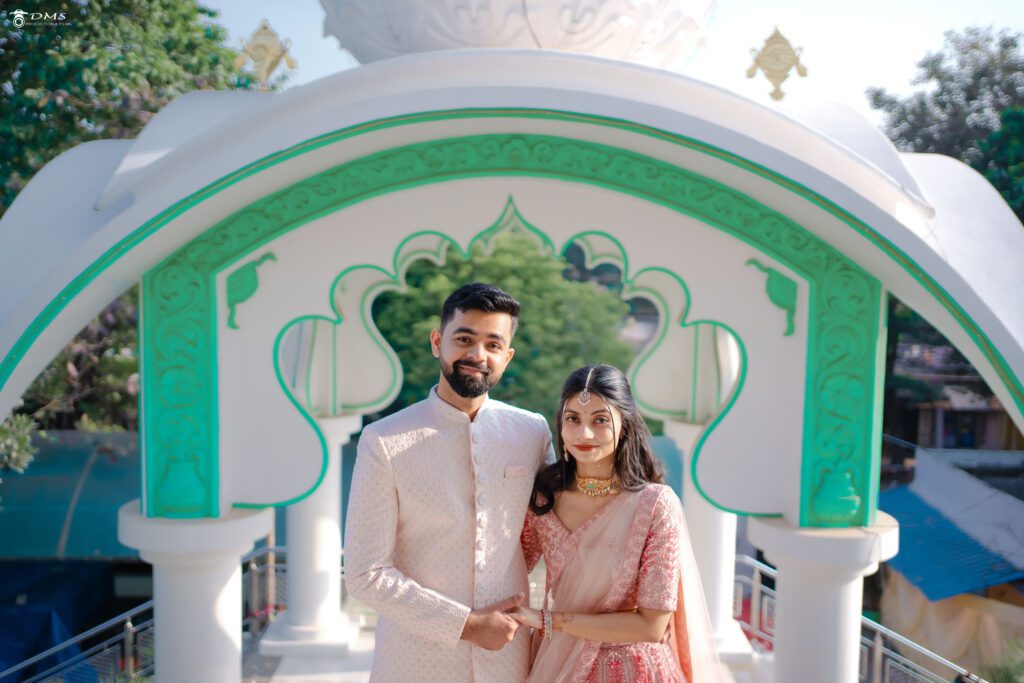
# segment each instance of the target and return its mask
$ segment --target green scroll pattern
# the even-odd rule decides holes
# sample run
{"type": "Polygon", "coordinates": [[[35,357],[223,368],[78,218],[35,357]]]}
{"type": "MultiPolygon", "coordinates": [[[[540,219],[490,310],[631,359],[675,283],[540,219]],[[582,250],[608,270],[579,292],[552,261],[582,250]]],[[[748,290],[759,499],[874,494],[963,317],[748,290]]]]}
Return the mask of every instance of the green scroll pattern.
{"type": "Polygon", "coordinates": [[[666,163],[628,150],[590,142],[543,135],[493,134],[430,141],[387,150],[324,171],[257,201],[220,222],[164,260],[144,276],[143,362],[148,370],[144,393],[146,471],[160,474],[146,479],[149,516],[217,516],[216,306],[214,280],[216,273],[270,240],[313,219],[368,198],[424,184],[484,176],[524,176],[556,178],[595,185],[653,201],[696,218],[736,236],[777,259],[810,282],[809,337],[801,509],[802,526],[870,524],[874,514],[872,398],[875,380],[875,348],[881,296],[880,283],[822,240],[780,214],[729,187],[666,163]],[[160,496],[157,482],[184,462],[195,463],[193,485],[203,488],[202,504],[176,505],[160,496]],[[836,470],[848,473],[859,502],[841,514],[818,512],[828,501],[823,481],[836,470]]]}

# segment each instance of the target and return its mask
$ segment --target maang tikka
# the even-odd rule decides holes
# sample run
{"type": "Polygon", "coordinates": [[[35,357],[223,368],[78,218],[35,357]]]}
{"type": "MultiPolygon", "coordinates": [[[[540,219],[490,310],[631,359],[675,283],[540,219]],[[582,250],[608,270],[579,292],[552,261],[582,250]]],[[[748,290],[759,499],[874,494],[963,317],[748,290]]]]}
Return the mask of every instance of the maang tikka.
{"type": "Polygon", "coordinates": [[[589,386],[594,370],[593,366],[588,373],[583,390],[579,393],[578,398],[580,405],[587,405],[591,399],[591,393],[589,389],[589,386]]]}

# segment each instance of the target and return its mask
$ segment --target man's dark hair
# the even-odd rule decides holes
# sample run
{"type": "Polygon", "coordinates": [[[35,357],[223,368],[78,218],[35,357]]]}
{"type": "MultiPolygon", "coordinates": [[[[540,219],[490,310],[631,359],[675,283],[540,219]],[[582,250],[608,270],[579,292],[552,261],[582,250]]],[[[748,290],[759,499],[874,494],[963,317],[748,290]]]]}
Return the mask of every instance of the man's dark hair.
{"type": "Polygon", "coordinates": [[[520,303],[510,295],[497,287],[486,283],[474,282],[462,286],[449,295],[443,304],[440,327],[442,331],[454,316],[456,310],[464,312],[471,310],[477,310],[489,313],[508,313],[512,319],[512,335],[517,331],[520,308],[520,303]]]}

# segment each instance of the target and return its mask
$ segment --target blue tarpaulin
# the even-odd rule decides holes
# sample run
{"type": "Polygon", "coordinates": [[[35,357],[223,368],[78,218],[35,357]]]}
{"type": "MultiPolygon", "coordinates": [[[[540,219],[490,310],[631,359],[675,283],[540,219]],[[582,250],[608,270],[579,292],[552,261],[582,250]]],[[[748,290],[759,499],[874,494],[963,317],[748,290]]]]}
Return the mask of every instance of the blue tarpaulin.
{"type": "Polygon", "coordinates": [[[906,485],[880,493],[879,505],[881,509],[896,518],[900,526],[900,551],[888,564],[924,593],[929,600],[935,601],[961,594],[982,590],[988,587],[1024,578],[1024,570],[980,544],[939,511],[929,505],[906,485]]]}

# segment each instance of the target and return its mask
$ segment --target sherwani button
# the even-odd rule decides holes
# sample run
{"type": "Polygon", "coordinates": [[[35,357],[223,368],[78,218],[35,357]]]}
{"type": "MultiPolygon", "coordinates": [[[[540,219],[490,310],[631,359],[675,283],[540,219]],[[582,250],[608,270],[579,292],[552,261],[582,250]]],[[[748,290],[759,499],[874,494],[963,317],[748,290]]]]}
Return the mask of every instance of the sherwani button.
{"type": "Polygon", "coordinates": [[[481,515],[480,515],[477,523],[478,527],[482,529],[486,527],[486,520],[485,516],[481,515]]]}
{"type": "Polygon", "coordinates": [[[476,589],[477,593],[483,593],[484,591],[484,586],[481,582],[476,584],[476,589]]]}
{"type": "Polygon", "coordinates": [[[482,538],[477,540],[476,546],[478,550],[483,550],[485,546],[485,542],[482,538]]]}
{"type": "Polygon", "coordinates": [[[481,506],[485,506],[488,502],[488,498],[485,494],[481,494],[477,499],[479,505],[481,506]]]}
{"type": "Polygon", "coordinates": [[[482,473],[478,475],[477,479],[478,483],[482,484],[486,484],[489,479],[489,477],[485,474],[487,473],[482,473]]]}
{"type": "Polygon", "coordinates": [[[481,572],[484,571],[485,567],[486,564],[484,560],[479,560],[476,564],[476,566],[477,570],[481,572]]]}

